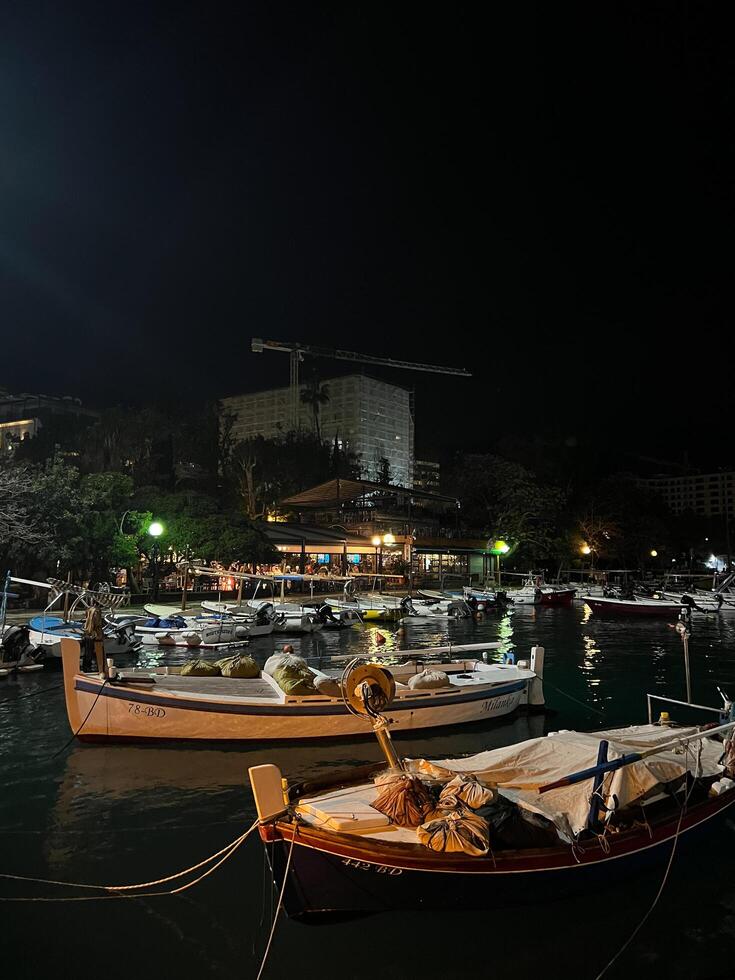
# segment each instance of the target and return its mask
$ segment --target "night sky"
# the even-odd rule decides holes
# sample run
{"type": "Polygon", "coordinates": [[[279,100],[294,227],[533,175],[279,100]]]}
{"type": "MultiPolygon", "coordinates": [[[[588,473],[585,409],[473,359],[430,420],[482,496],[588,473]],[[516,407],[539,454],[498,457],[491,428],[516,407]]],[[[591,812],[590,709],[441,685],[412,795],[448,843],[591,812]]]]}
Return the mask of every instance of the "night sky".
{"type": "MultiPolygon", "coordinates": [[[[215,397],[288,382],[288,358],[278,353],[250,354],[252,335],[469,367],[472,381],[370,370],[418,391],[418,451],[431,456],[453,446],[492,450],[498,436],[536,438],[552,452],[596,443],[658,457],[688,456],[705,466],[731,464],[732,393],[733,69],[730,34],[718,20],[721,5],[672,2],[513,8],[513,13],[455,5],[294,4],[4,3],[0,15],[0,383],[11,390],[78,395],[91,405],[141,401],[173,393],[215,397]]],[[[337,361],[316,364],[322,378],[348,371],[337,361]]]]}

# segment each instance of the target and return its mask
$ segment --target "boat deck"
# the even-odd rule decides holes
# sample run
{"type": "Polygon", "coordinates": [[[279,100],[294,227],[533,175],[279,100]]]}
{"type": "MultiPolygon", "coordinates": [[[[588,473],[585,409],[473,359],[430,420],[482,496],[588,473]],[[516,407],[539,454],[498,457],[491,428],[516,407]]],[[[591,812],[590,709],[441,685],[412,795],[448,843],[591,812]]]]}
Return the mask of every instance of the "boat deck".
{"type": "MultiPolygon", "coordinates": [[[[156,675],[155,691],[169,691],[176,694],[200,694],[220,698],[224,697],[269,699],[275,701],[280,701],[279,692],[270,684],[261,678],[234,678],[218,676],[182,676],[177,673],[167,675],[156,675]]],[[[134,681],[134,674],[124,671],[123,676],[129,681],[134,681]]]]}
{"type": "Polygon", "coordinates": [[[360,836],[365,839],[417,844],[416,829],[400,827],[392,823],[387,816],[372,807],[372,803],[378,795],[379,789],[374,783],[365,783],[360,785],[337,789],[332,792],[314,797],[301,799],[296,809],[302,820],[309,825],[360,836]]]}

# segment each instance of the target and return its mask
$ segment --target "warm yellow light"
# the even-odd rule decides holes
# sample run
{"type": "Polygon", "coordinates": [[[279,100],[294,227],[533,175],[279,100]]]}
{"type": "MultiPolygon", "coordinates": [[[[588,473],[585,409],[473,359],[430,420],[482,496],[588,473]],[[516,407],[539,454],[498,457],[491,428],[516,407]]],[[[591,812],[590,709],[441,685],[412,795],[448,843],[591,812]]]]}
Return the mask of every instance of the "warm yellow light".
{"type": "Polygon", "coordinates": [[[656,549],[652,549],[650,552],[650,556],[654,558],[658,556],[658,553],[656,549]]]}
{"type": "Polygon", "coordinates": [[[376,547],[377,547],[382,543],[381,540],[380,536],[375,535],[372,539],[372,544],[376,547]]]}
{"type": "Polygon", "coordinates": [[[383,537],[384,544],[389,546],[395,544],[395,536],[391,533],[386,533],[383,537]]]}
{"type": "Polygon", "coordinates": [[[584,543],[580,549],[582,554],[586,556],[587,555],[591,554],[591,550],[592,550],[588,544],[584,543]]]}

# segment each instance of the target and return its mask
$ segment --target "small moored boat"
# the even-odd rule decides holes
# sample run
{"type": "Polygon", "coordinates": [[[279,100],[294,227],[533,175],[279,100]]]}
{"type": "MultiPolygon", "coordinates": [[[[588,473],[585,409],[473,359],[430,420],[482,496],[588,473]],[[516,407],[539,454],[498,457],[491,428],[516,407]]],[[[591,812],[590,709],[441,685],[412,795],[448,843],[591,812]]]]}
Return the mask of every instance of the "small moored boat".
{"type": "Polygon", "coordinates": [[[354,703],[361,697],[387,761],[367,769],[334,775],[314,783],[292,785],[284,792],[280,769],[268,764],[249,769],[266,854],[287,915],[302,918],[428,908],[481,909],[556,900],[563,894],[599,889],[648,865],[665,862],[679,838],[705,826],[735,803],[734,744],[721,738],[731,736],[735,721],[701,729],[648,724],[594,733],[560,732],[457,760],[399,760],[379,712],[390,695],[377,673],[355,686],[354,703]]]}
{"type": "MultiPolygon", "coordinates": [[[[151,670],[124,670],[82,671],[79,666],[81,643],[70,639],[61,644],[67,714],[72,731],[82,739],[104,738],[246,740],[349,738],[366,734],[364,723],[348,710],[341,695],[329,696],[319,693],[294,695],[285,693],[273,677],[261,670],[259,677],[183,676],[180,668],[162,667],[151,670]]],[[[543,706],[543,648],[532,648],[530,665],[488,664],[480,660],[454,659],[454,654],[498,648],[499,644],[471,645],[402,652],[402,663],[392,668],[399,686],[391,714],[395,731],[413,731],[494,719],[512,714],[521,705],[543,706]],[[413,686],[412,678],[423,673],[426,666],[446,676],[431,688],[413,686]]],[[[311,671],[316,678],[327,677],[339,683],[342,670],[311,671]]]]}
{"type": "Polygon", "coordinates": [[[627,598],[612,596],[582,596],[583,601],[596,613],[603,614],[621,614],[676,617],[682,609],[681,603],[669,600],[635,596],[635,594],[627,598]]]}

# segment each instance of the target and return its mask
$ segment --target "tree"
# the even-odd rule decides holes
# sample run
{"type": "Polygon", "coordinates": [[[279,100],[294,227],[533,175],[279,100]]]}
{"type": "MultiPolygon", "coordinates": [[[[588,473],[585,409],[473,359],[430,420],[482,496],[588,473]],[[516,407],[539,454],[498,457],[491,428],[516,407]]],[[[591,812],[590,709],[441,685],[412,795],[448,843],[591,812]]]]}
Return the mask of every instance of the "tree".
{"type": "Polygon", "coordinates": [[[461,455],[456,459],[447,479],[447,487],[460,499],[463,523],[489,537],[501,538],[515,550],[533,560],[556,556],[558,551],[558,524],[564,500],[564,493],[557,487],[541,484],[534,475],[519,464],[491,455],[461,455]]]}
{"type": "Polygon", "coordinates": [[[377,483],[388,486],[392,483],[392,477],[391,464],[389,459],[383,456],[377,459],[377,483]]]}
{"type": "Polygon", "coordinates": [[[313,418],[315,432],[318,441],[321,442],[320,414],[321,410],[321,406],[327,404],[330,399],[329,388],[327,384],[323,384],[314,376],[309,382],[305,389],[301,393],[301,402],[311,407],[313,418]]]}
{"type": "Polygon", "coordinates": [[[9,464],[5,462],[0,467],[0,550],[7,557],[21,552],[27,548],[43,547],[46,543],[44,530],[40,528],[30,507],[35,487],[33,470],[26,466],[9,464]]]}
{"type": "Polygon", "coordinates": [[[249,518],[254,519],[276,510],[279,501],[310,486],[323,482],[330,477],[330,446],[323,443],[314,434],[293,431],[274,439],[266,439],[260,436],[236,443],[225,476],[232,494],[249,518]]]}

